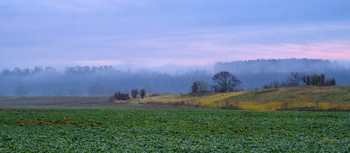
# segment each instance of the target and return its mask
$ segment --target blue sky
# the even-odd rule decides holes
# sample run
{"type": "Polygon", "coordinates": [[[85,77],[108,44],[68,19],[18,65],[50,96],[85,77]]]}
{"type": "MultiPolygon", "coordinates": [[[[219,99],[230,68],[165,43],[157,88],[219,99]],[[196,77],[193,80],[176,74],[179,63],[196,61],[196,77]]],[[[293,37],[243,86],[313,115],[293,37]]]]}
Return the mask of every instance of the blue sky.
{"type": "Polygon", "coordinates": [[[207,66],[219,61],[244,60],[262,58],[319,58],[346,61],[350,61],[350,1],[345,0],[240,0],[85,0],[1,0],[0,5],[0,68],[31,67],[36,65],[60,67],[78,65],[108,65],[151,68],[171,66],[207,66]]]}

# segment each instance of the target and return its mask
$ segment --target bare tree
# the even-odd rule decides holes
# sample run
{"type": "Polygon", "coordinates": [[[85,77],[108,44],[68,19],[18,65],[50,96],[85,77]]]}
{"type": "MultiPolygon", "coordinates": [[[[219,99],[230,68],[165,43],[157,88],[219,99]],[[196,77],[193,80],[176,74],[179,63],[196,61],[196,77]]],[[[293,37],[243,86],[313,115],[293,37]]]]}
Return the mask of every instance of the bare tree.
{"type": "Polygon", "coordinates": [[[192,83],[191,89],[192,93],[197,93],[198,91],[198,87],[197,82],[193,82],[193,85],[192,83]]]}
{"type": "Polygon", "coordinates": [[[228,72],[224,71],[223,71],[214,75],[212,79],[216,86],[218,92],[228,92],[236,90],[236,88],[241,82],[236,76],[228,72]]]}
{"type": "Polygon", "coordinates": [[[207,92],[209,90],[209,86],[207,82],[203,81],[199,80],[201,81],[197,81],[193,82],[192,87],[191,85],[191,89],[192,93],[200,93],[207,92]]]}
{"type": "Polygon", "coordinates": [[[97,85],[90,86],[88,89],[88,93],[91,95],[98,96],[102,96],[104,93],[106,89],[106,88],[105,86],[96,84],[97,85]]]}
{"type": "Polygon", "coordinates": [[[302,77],[305,75],[299,72],[291,72],[289,77],[288,78],[283,84],[283,86],[289,87],[298,86],[300,85],[302,81],[302,77]]]}
{"type": "Polygon", "coordinates": [[[140,95],[142,99],[144,98],[146,94],[146,90],[145,89],[141,89],[140,91],[140,95]]]}
{"type": "Polygon", "coordinates": [[[138,89],[132,89],[131,94],[134,99],[136,99],[138,93],[138,89]]]}
{"type": "Polygon", "coordinates": [[[326,79],[326,78],[325,74],[319,74],[313,73],[315,74],[307,75],[302,75],[301,77],[301,81],[306,85],[323,86],[332,86],[336,85],[336,82],[334,78],[330,79],[326,79]]]}
{"type": "Polygon", "coordinates": [[[332,86],[336,85],[336,81],[333,77],[332,79],[327,79],[324,84],[324,86],[332,86]]]}
{"type": "Polygon", "coordinates": [[[83,93],[84,92],[80,89],[68,89],[67,91],[70,96],[81,96],[83,93]]]}

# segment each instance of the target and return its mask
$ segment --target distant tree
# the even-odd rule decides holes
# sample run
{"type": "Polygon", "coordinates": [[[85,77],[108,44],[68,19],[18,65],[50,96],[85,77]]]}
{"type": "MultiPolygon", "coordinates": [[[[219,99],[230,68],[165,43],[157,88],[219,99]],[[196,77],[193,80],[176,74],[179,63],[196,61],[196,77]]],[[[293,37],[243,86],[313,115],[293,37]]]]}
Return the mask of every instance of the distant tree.
{"type": "Polygon", "coordinates": [[[53,95],[51,90],[42,90],[40,95],[43,96],[52,96],[53,95]]]}
{"type": "Polygon", "coordinates": [[[140,91],[140,95],[142,99],[144,98],[146,94],[146,90],[145,89],[141,89],[140,91]]]}
{"type": "Polygon", "coordinates": [[[192,87],[191,85],[191,89],[192,93],[200,93],[207,92],[209,90],[209,86],[208,83],[207,83],[204,81],[200,81],[202,80],[193,82],[192,87]]]}
{"type": "Polygon", "coordinates": [[[320,80],[320,75],[314,74],[310,76],[311,80],[311,84],[310,85],[320,86],[321,78],[320,80]]]}
{"type": "Polygon", "coordinates": [[[291,72],[289,77],[288,78],[283,84],[283,86],[289,87],[298,86],[301,84],[302,78],[305,75],[299,72],[291,72]]]}
{"type": "Polygon", "coordinates": [[[132,97],[135,99],[136,99],[138,93],[138,89],[132,89],[131,92],[132,97]]]}
{"type": "Polygon", "coordinates": [[[1,75],[5,76],[10,75],[12,74],[12,70],[11,72],[10,70],[6,68],[7,69],[3,69],[1,73],[1,75]]]}
{"type": "Polygon", "coordinates": [[[281,85],[280,83],[275,81],[267,85],[263,86],[264,89],[270,88],[274,88],[289,87],[305,85],[322,86],[331,86],[336,85],[336,82],[334,78],[330,79],[326,79],[326,75],[324,74],[318,74],[314,73],[309,75],[298,72],[292,72],[286,81],[284,81],[281,85]]]}
{"type": "Polygon", "coordinates": [[[64,89],[62,88],[54,88],[52,93],[53,93],[54,96],[63,96],[64,94],[64,89]]]}
{"type": "Polygon", "coordinates": [[[76,89],[68,89],[67,92],[69,96],[77,96],[76,91],[76,89]]]}
{"type": "Polygon", "coordinates": [[[18,96],[26,96],[29,92],[27,88],[23,86],[17,86],[15,89],[15,94],[18,96]]]}
{"type": "Polygon", "coordinates": [[[83,92],[81,89],[68,89],[67,91],[70,97],[71,96],[80,96],[84,93],[83,92]]]}
{"type": "Polygon", "coordinates": [[[272,82],[272,87],[275,88],[281,88],[282,86],[280,82],[275,80],[275,81],[272,82]]]}
{"type": "Polygon", "coordinates": [[[123,93],[122,93],[118,91],[119,92],[116,92],[114,96],[116,98],[114,99],[121,100],[129,100],[130,99],[129,94],[125,93],[127,94],[123,93]]]}
{"type": "Polygon", "coordinates": [[[197,93],[198,91],[198,87],[197,82],[193,82],[193,85],[192,83],[191,89],[192,93],[197,93]]]}
{"type": "Polygon", "coordinates": [[[55,68],[51,67],[45,67],[45,70],[43,71],[48,72],[56,72],[57,70],[55,68]]]}
{"type": "Polygon", "coordinates": [[[324,84],[324,86],[332,86],[336,85],[336,81],[333,77],[332,79],[327,79],[324,84]]]}
{"type": "Polygon", "coordinates": [[[104,93],[106,89],[106,87],[101,85],[95,84],[97,85],[90,86],[88,89],[88,91],[89,95],[100,96],[102,96],[104,93]]]}
{"type": "Polygon", "coordinates": [[[320,86],[325,86],[326,79],[325,74],[320,74],[319,79],[320,77],[320,84],[319,82],[320,86]]]}
{"type": "Polygon", "coordinates": [[[40,66],[35,66],[33,70],[32,71],[33,74],[39,73],[43,71],[43,68],[40,66]]]}
{"type": "Polygon", "coordinates": [[[214,92],[219,92],[219,89],[217,85],[211,85],[211,91],[214,92]]]}
{"type": "Polygon", "coordinates": [[[217,91],[220,92],[228,92],[236,90],[236,88],[241,82],[236,76],[228,72],[224,71],[223,71],[214,75],[212,79],[215,85],[217,85],[217,91]]]}
{"type": "Polygon", "coordinates": [[[306,85],[321,86],[332,86],[336,85],[336,80],[334,78],[330,79],[326,79],[326,75],[324,74],[319,74],[313,73],[315,74],[307,75],[303,74],[301,78],[302,82],[306,85]]]}
{"type": "Polygon", "coordinates": [[[266,85],[263,86],[263,89],[278,88],[279,88],[283,87],[283,83],[282,85],[279,81],[274,80],[276,81],[271,82],[270,84],[266,85]]]}
{"type": "Polygon", "coordinates": [[[268,89],[272,88],[272,85],[270,84],[266,84],[268,85],[264,85],[263,88],[264,89],[268,89]]]}
{"type": "Polygon", "coordinates": [[[318,85],[317,79],[318,81],[317,76],[317,74],[307,75],[303,74],[301,78],[302,82],[306,85],[318,85]]]}

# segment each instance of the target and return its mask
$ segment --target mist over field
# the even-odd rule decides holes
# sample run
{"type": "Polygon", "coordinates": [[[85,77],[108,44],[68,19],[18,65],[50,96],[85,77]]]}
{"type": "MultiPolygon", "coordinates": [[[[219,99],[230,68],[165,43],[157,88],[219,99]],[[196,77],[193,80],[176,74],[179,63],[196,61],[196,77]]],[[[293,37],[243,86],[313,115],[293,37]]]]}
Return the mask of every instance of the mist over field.
{"type": "Polygon", "coordinates": [[[22,86],[28,90],[28,95],[66,96],[85,96],[87,95],[92,96],[113,95],[116,91],[127,92],[127,93],[133,88],[144,88],[148,90],[148,92],[174,92],[176,93],[189,91],[189,85],[195,80],[208,80],[210,75],[203,71],[193,71],[178,75],[171,75],[166,73],[147,71],[149,70],[141,70],[136,72],[124,71],[120,71],[110,66],[93,67],[85,66],[78,66],[74,67],[68,67],[63,71],[57,70],[53,68],[44,68],[38,67],[35,69],[25,69],[3,70],[1,74],[1,95],[16,95],[16,87],[22,86]]]}
{"type": "MultiPolygon", "coordinates": [[[[0,94],[3,96],[30,96],[111,96],[117,91],[129,93],[131,89],[136,88],[140,89],[143,88],[149,93],[186,93],[190,92],[190,87],[193,82],[198,80],[202,80],[212,84],[212,76],[216,73],[222,71],[227,71],[237,76],[242,82],[238,89],[243,90],[247,90],[259,88],[274,81],[284,81],[290,74],[290,72],[301,72],[306,74],[319,73],[324,73],[327,77],[336,79],[338,85],[350,85],[350,69],[345,65],[334,61],[314,59],[275,59],[267,60],[261,59],[259,60],[225,62],[218,62],[211,68],[198,70],[183,68],[183,71],[173,71],[149,70],[145,69],[141,70],[118,70],[118,67],[108,66],[81,66],[67,67],[63,70],[59,70],[52,67],[19,68],[11,69],[2,69],[0,77],[0,94]]],[[[177,69],[182,70],[178,66],[177,69]]]]}

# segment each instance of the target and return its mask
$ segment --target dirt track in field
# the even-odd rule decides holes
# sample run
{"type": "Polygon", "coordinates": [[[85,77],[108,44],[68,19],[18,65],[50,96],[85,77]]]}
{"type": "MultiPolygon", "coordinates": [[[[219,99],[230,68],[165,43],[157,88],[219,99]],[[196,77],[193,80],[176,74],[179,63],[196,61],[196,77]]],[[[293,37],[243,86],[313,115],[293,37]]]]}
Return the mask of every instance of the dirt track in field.
{"type": "Polygon", "coordinates": [[[13,106],[19,106],[17,107],[26,106],[68,106],[66,107],[73,106],[71,107],[78,106],[82,106],[80,107],[89,106],[105,106],[116,105],[113,103],[108,101],[108,98],[102,97],[26,97],[24,98],[8,99],[4,100],[0,100],[0,107],[13,106]]]}
{"type": "Polygon", "coordinates": [[[138,104],[118,103],[110,102],[107,97],[24,97],[22,98],[13,98],[1,99],[0,97],[0,108],[13,107],[94,107],[117,108],[123,108],[144,109],[188,109],[188,108],[180,106],[165,105],[153,104],[138,104]]]}

